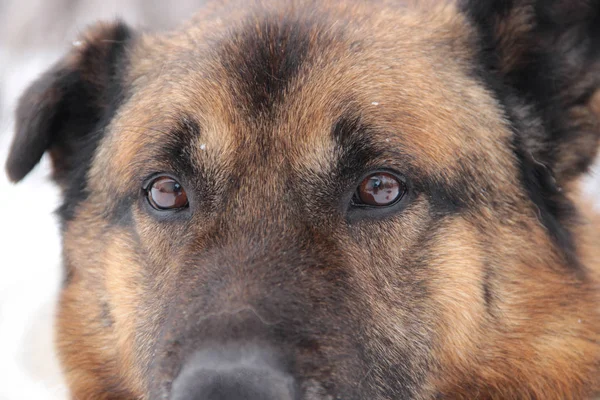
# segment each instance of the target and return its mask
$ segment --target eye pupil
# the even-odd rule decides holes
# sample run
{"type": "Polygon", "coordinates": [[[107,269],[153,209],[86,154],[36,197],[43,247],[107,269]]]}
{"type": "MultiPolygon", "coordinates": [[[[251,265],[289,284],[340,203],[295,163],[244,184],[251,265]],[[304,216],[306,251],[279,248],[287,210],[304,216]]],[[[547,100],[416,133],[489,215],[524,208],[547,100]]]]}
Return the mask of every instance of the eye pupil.
{"type": "Polygon", "coordinates": [[[149,202],[155,209],[162,210],[178,209],[186,207],[188,203],[186,192],[178,182],[172,178],[166,176],[162,176],[154,180],[149,188],[147,196],[149,202]]]}
{"type": "Polygon", "coordinates": [[[406,186],[400,179],[390,173],[382,172],[377,172],[365,178],[359,185],[355,198],[355,205],[382,207],[393,205],[403,197],[406,191],[406,186]]]}

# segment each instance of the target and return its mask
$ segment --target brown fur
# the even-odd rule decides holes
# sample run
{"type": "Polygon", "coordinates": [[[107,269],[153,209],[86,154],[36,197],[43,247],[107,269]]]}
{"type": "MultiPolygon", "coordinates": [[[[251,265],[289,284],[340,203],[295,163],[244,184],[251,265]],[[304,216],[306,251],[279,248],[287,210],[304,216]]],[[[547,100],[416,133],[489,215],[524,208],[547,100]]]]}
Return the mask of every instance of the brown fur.
{"type": "MultiPolygon", "coordinates": [[[[187,354],[218,341],[268,341],[294,360],[291,368],[306,400],[342,398],[547,399],[584,399],[600,392],[600,222],[578,196],[577,149],[583,142],[595,155],[598,138],[598,94],[565,113],[569,124],[590,133],[556,146],[556,158],[541,161],[556,173],[567,202],[576,203],[579,216],[559,222],[568,228],[576,250],[576,266],[557,244],[522,181],[506,104],[472,72],[480,61],[476,29],[456,4],[434,1],[400,5],[395,2],[303,2],[233,2],[208,6],[180,30],[169,34],[137,36],[125,52],[128,61],[121,76],[85,69],[80,78],[96,89],[120,81],[128,89],[104,128],[85,178],[85,195],[64,219],[64,258],[68,275],[61,296],[57,325],[59,353],[74,399],[167,399],[169,388],[187,354]],[[351,164],[355,174],[384,167],[404,173],[414,184],[414,196],[405,210],[380,220],[348,220],[340,210],[337,185],[353,187],[358,176],[348,178],[338,171],[338,163],[346,157],[353,139],[374,146],[363,165],[351,164]],[[155,172],[182,170],[181,159],[190,167],[181,177],[195,211],[189,217],[160,222],[144,208],[141,180],[155,172]],[[251,59],[260,49],[260,40],[271,43],[272,70],[252,70],[251,59]],[[368,129],[368,135],[352,139],[356,131],[332,137],[332,128],[340,118],[355,119],[354,130],[368,129]],[[188,140],[179,154],[170,150],[182,136],[188,140]],[[262,78],[267,83],[257,90],[253,85],[262,78]],[[166,148],[178,157],[163,157],[166,148]]],[[[530,31],[525,8],[516,8],[497,22],[502,77],[524,62],[525,42],[513,39],[530,31]]],[[[98,26],[84,36],[85,45],[110,42],[111,26],[98,26]]],[[[521,102],[511,113],[538,129],[542,123],[529,113],[531,105],[521,102]]],[[[523,140],[534,160],[543,157],[537,134],[523,140]]],[[[80,68],[79,48],[59,68],[80,68]]],[[[58,178],[67,180],[69,166],[54,158],[58,178]]],[[[21,110],[36,108],[39,101],[26,97],[21,110]]],[[[107,100],[102,93],[95,98],[103,111],[107,100]]]]}

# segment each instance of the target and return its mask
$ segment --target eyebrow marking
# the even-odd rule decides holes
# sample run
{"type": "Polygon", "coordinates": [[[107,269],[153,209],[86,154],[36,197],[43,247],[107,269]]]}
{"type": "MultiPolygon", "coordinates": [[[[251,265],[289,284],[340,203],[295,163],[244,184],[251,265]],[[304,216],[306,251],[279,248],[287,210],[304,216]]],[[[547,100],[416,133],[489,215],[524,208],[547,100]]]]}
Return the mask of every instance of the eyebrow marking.
{"type": "Polygon", "coordinates": [[[354,136],[364,132],[365,128],[361,122],[360,115],[354,112],[347,111],[339,117],[332,126],[331,134],[334,142],[341,145],[345,143],[354,136]]]}
{"type": "Polygon", "coordinates": [[[177,133],[186,138],[194,139],[200,136],[201,131],[198,122],[192,117],[184,113],[179,119],[176,128],[175,128],[177,133]]]}
{"type": "Polygon", "coordinates": [[[331,130],[331,137],[335,147],[337,155],[337,165],[338,173],[342,176],[352,176],[381,157],[383,153],[381,146],[377,146],[374,142],[374,134],[375,128],[362,120],[360,113],[353,110],[346,110],[342,114],[333,124],[331,130]]]}
{"type": "Polygon", "coordinates": [[[195,143],[201,135],[201,129],[199,124],[194,118],[187,114],[183,114],[176,119],[174,125],[165,136],[165,140],[155,140],[156,152],[163,163],[170,165],[175,169],[182,167],[185,169],[193,169],[193,147],[195,143]]]}

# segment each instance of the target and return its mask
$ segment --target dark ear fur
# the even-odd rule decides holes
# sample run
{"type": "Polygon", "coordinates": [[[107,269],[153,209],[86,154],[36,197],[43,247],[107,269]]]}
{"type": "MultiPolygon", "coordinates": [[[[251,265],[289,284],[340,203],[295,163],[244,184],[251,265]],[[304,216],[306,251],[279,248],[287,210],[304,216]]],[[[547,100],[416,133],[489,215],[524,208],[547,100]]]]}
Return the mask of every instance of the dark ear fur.
{"type": "Polygon", "coordinates": [[[479,31],[482,42],[482,50],[488,70],[511,92],[508,106],[520,122],[515,126],[521,151],[550,170],[560,187],[586,171],[593,162],[596,155],[600,137],[600,0],[464,0],[463,7],[479,31]]]}
{"type": "Polygon", "coordinates": [[[130,29],[120,21],[111,24],[100,23],[88,29],[81,39],[65,57],[33,83],[21,97],[16,114],[16,134],[9,153],[6,168],[9,177],[14,183],[25,177],[38,162],[46,150],[52,157],[54,179],[67,191],[82,189],[89,164],[103,130],[123,96],[123,82],[126,65],[126,48],[132,36],[130,29]]]}

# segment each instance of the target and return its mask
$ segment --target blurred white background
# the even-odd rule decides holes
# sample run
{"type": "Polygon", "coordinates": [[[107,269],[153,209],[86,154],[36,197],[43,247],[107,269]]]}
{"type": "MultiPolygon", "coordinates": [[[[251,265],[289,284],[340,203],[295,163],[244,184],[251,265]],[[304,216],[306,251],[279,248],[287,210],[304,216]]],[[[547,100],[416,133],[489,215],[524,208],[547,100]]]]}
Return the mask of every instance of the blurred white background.
{"type": "MultiPolygon", "coordinates": [[[[0,175],[0,400],[28,399],[51,400],[66,399],[66,393],[52,347],[52,324],[55,302],[61,276],[59,235],[53,211],[59,204],[57,189],[48,181],[49,161],[45,158],[20,185],[11,185],[2,171],[0,175]]],[[[203,0],[178,0],[169,2],[157,0],[0,0],[0,165],[4,165],[13,130],[13,114],[16,100],[25,87],[41,72],[59,58],[85,26],[99,19],[113,19],[118,15],[134,26],[164,29],[190,16],[203,0]]],[[[600,179],[597,172],[595,177],[588,179],[586,188],[596,199],[600,199],[600,179]]]]}

